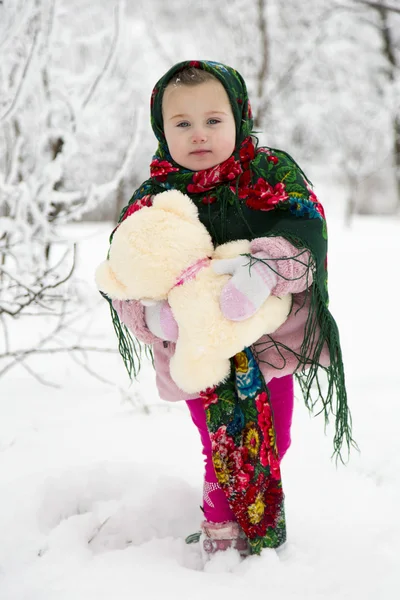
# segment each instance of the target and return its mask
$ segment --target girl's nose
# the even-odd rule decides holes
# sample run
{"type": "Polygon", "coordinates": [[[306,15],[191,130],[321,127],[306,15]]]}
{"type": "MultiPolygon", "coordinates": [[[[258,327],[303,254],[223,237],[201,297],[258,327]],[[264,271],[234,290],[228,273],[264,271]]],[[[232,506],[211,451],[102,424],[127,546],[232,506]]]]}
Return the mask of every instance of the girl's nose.
{"type": "Polygon", "coordinates": [[[204,143],[207,139],[206,133],[204,131],[198,130],[199,131],[194,131],[192,135],[192,142],[195,143],[204,143]]]}

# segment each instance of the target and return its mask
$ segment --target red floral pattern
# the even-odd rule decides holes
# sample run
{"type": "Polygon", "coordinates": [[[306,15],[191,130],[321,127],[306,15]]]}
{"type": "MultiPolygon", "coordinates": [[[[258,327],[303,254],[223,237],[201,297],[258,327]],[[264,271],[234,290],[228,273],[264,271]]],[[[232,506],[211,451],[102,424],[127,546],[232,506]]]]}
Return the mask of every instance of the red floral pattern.
{"type": "Polygon", "coordinates": [[[280,182],[272,186],[263,178],[259,178],[255,184],[251,187],[243,187],[239,188],[239,197],[246,199],[246,205],[251,208],[263,211],[268,211],[273,209],[278,204],[288,199],[289,197],[286,191],[285,184],[280,182]]]}
{"type": "MultiPolygon", "coordinates": [[[[242,174],[239,179],[238,188],[238,197],[242,199],[243,198],[245,198],[247,194],[246,190],[248,190],[251,185],[251,171],[247,168],[242,174]]],[[[230,186],[231,191],[236,194],[236,186],[231,185],[233,186],[230,186]]]]}
{"type": "Polygon", "coordinates": [[[304,182],[309,192],[309,200],[313,202],[315,204],[315,208],[316,210],[322,217],[325,221],[325,214],[324,209],[322,205],[319,201],[318,198],[311,187],[305,179],[304,182]]]}
{"type": "Polygon", "coordinates": [[[237,514],[242,515],[238,522],[242,525],[243,521],[246,520],[246,532],[249,538],[253,539],[258,536],[260,537],[264,536],[267,529],[272,528],[276,525],[277,515],[280,514],[283,497],[282,487],[276,481],[272,480],[268,481],[264,474],[260,473],[256,482],[256,484],[248,486],[245,493],[241,498],[237,496],[232,503],[232,510],[237,514]],[[246,507],[245,512],[242,506],[246,507]]]}
{"type": "Polygon", "coordinates": [[[249,168],[249,162],[255,158],[255,148],[250,137],[244,141],[239,151],[239,155],[242,166],[245,171],[249,168]]]}
{"type": "Polygon", "coordinates": [[[227,425],[223,425],[215,433],[211,433],[210,437],[212,445],[214,468],[220,485],[224,485],[229,495],[233,494],[238,491],[246,491],[255,468],[248,462],[246,462],[246,454],[243,448],[236,447],[233,438],[226,433],[227,425]]]}
{"type": "Polygon", "coordinates": [[[219,398],[217,393],[215,391],[215,387],[211,388],[208,388],[200,393],[200,396],[203,400],[204,409],[207,410],[211,404],[213,404],[217,403],[219,398]]]}
{"type": "Polygon", "coordinates": [[[178,172],[179,168],[173,166],[169,161],[165,160],[154,159],[150,165],[150,171],[151,177],[153,177],[157,180],[161,182],[165,182],[169,174],[173,172],[178,172]]]}
{"type": "Polygon", "coordinates": [[[150,195],[146,195],[141,198],[134,203],[130,205],[128,205],[127,209],[122,218],[122,222],[123,221],[129,216],[133,214],[145,206],[149,206],[148,207],[152,206],[152,196],[150,195]]]}
{"type": "Polygon", "coordinates": [[[225,494],[238,522],[248,538],[253,552],[258,553],[264,547],[277,547],[285,540],[286,534],[283,502],[284,501],[272,413],[267,390],[261,378],[257,377],[258,365],[250,349],[247,348],[231,360],[235,370],[235,388],[233,389],[222,384],[202,393],[207,414],[207,421],[212,448],[213,463],[218,482],[225,494]],[[243,395],[243,386],[246,386],[246,402],[242,402],[238,399],[243,395]],[[249,380],[253,381],[253,385],[249,387],[249,380]]]}
{"type": "Polygon", "coordinates": [[[188,183],[187,190],[190,193],[196,193],[208,191],[214,187],[217,183],[228,182],[238,178],[236,177],[242,173],[242,168],[240,162],[236,160],[232,155],[228,160],[210,169],[194,172],[192,179],[192,183],[188,183]]]}
{"type": "Polygon", "coordinates": [[[153,108],[157,94],[158,94],[158,89],[156,88],[154,88],[151,95],[150,104],[151,109],[153,108]]]}
{"type": "Polygon", "coordinates": [[[261,392],[256,398],[256,405],[258,412],[258,423],[260,428],[263,433],[263,442],[261,443],[260,454],[260,458],[261,464],[265,467],[269,466],[271,475],[274,479],[280,479],[280,474],[279,461],[277,451],[276,440],[271,407],[266,392],[261,392]]]}

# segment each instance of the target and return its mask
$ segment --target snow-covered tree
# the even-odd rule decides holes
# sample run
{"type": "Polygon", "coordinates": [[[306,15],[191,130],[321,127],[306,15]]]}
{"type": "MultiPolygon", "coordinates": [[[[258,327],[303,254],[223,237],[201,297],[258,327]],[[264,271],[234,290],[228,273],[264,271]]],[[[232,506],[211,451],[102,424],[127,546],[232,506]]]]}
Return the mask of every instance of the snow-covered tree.
{"type": "Polygon", "coordinates": [[[124,31],[125,6],[123,2],[101,3],[94,9],[89,2],[65,2],[53,0],[27,0],[0,4],[0,314],[0,341],[1,375],[18,362],[30,370],[25,359],[35,352],[49,352],[48,342],[56,342],[51,351],[82,350],[82,343],[67,343],[69,328],[79,318],[77,288],[71,276],[75,266],[75,247],[64,238],[60,226],[78,219],[91,210],[100,212],[107,199],[115,203],[132,164],[137,136],[137,127],[127,128],[127,123],[139,121],[140,114],[131,85],[123,88],[121,70],[126,73],[127,67],[118,63],[128,32],[124,31]],[[22,349],[13,347],[14,332],[20,322],[25,324],[33,316],[44,316],[39,334],[26,336],[22,349]],[[118,103],[112,104],[108,101],[110,91],[115,95],[118,89],[125,111],[118,103]],[[119,143],[110,145],[109,140],[119,136],[119,143]]]}
{"type": "Polygon", "coordinates": [[[388,141],[391,151],[393,170],[393,181],[395,189],[397,212],[400,213],[400,6],[396,6],[392,3],[385,0],[374,1],[366,0],[354,0],[359,11],[363,11],[363,17],[376,31],[380,40],[380,52],[384,60],[383,73],[384,84],[383,89],[383,95],[389,123],[388,132],[388,141]]]}
{"type": "Polygon", "coordinates": [[[57,258],[53,261],[50,250],[55,244],[62,245],[56,226],[81,218],[84,213],[98,209],[104,200],[116,195],[131,163],[136,142],[135,127],[124,135],[127,119],[136,120],[140,111],[132,101],[127,108],[128,115],[118,115],[121,106],[115,104],[109,113],[103,108],[107,103],[101,87],[118,89],[122,79],[114,65],[122,43],[120,39],[124,13],[124,2],[117,2],[94,12],[89,2],[64,3],[53,0],[32,0],[28,2],[7,3],[0,6],[0,91],[0,273],[2,288],[0,312],[15,317],[29,305],[56,299],[52,290],[62,282],[72,267],[73,258],[56,250],[57,258]],[[110,130],[123,138],[112,161],[106,160],[101,178],[98,165],[104,157],[110,130]],[[90,151],[95,143],[98,149],[96,160],[90,160],[90,151]],[[91,126],[94,130],[89,144],[84,144],[90,133],[91,126]]]}

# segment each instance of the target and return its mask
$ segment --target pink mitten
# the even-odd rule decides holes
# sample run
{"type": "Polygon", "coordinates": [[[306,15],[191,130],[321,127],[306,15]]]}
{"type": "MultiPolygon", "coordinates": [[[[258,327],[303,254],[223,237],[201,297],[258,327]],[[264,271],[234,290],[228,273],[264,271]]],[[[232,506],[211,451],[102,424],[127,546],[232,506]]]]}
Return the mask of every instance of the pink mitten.
{"type": "MultiPolygon", "coordinates": [[[[233,321],[242,321],[252,316],[261,306],[268,297],[275,286],[277,282],[277,276],[272,267],[260,261],[253,261],[247,256],[241,255],[231,259],[214,260],[212,266],[215,272],[219,274],[232,274],[232,277],[222,290],[220,298],[220,303],[221,309],[225,317],[233,321]]],[[[258,258],[269,259],[262,251],[253,255],[254,257],[258,258]]]]}
{"type": "Polygon", "coordinates": [[[143,302],[144,306],[144,312],[146,324],[151,333],[163,340],[175,342],[178,338],[178,326],[171,310],[170,306],[166,300],[162,301],[156,302],[143,302]]]}

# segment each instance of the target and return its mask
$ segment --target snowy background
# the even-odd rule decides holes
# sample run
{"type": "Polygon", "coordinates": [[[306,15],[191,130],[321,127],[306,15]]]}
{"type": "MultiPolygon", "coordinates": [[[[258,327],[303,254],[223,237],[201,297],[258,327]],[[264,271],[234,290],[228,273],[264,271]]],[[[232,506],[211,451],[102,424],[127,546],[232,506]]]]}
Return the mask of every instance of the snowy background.
{"type": "Polygon", "coordinates": [[[381,12],[357,1],[205,1],[193,3],[189,29],[186,1],[115,2],[63,0],[4,0],[0,7],[0,600],[203,598],[206,594],[235,598],[260,596],[302,600],[393,599],[399,598],[400,468],[398,339],[400,330],[394,275],[399,272],[400,224],[396,213],[396,161],[391,149],[398,111],[399,18],[397,12],[381,12]],[[186,546],[183,538],[198,529],[201,518],[202,459],[199,438],[184,404],[169,405],[158,400],[151,364],[145,361],[138,380],[130,385],[119,356],[106,304],[98,298],[93,279],[94,269],[103,258],[118,211],[146,171],[155,144],[148,124],[147,100],[154,82],[175,61],[201,57],[228,62],[246,76],[266,143],[287,149],[303,166],[326,208],[330,235],[329,276],[331,307],[340,327],[355,437],[361,452],[353,451],[347,467],[331,462],[332,431],[324,432],[322,417],[311,418],[297,391],[291,448],[282,465],[288,525],[288,544],[279,555],[271,550],[238,564],[228,556],[203,566],[198,545],[186,546]],[[392,63],[382,36],[384,17],[392,36],[392,63]],[[65,279],[57,288],[46,287],[65,279]]]}

